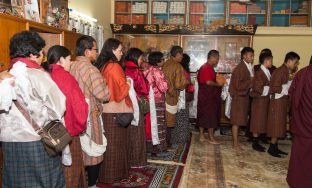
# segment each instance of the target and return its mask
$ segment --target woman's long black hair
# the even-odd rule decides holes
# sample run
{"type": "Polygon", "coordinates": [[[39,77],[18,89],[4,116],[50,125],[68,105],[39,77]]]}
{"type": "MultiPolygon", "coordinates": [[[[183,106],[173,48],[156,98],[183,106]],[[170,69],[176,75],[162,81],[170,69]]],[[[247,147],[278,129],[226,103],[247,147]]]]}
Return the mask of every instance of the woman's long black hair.
{"type": "Polygon", "coordinates": [[[137,65],[138,65],[138,61],[141,55],[143,55],[143,51],[139,50],[141,49],[135,48],[130,48],[127,53],[125,57],[125,61],[128,62],[126,61],[131,61],[135,63],[137,65]]]}
{"type": "Polygon", "coordinates": [[[50,67],[51,64],[56,64],[61,58],[61,57],[65,58],[70,55],[71,55],[70,51],[65,47],[64,46],[56,45],[51,47],[50,47],[47,54],[47,61],[41,64],[41,65],[47,72],[51,72],[52,71],[50,67]]]}
{"type": "Polygon", "coordinates": [[[181,62],[182,67],[183,65],[184,70],[188,72],[189,74],[190,72],[190,66],[189,68],[190,64],[190,56],[185,53],[183,53],[183,58],[181,62]]]}
{"type": "Polygon", "coordinates": [[[118,39],[110,38],[106,40],[104,44],[100,54],[97,59],[97,60],[94,64],[100,71],[104,65],[110,60],[114,61],[115,63],[117,60],[117,59],[113,52],[113,50],[116,50],[119,46],[121,43],[118,39]]]}

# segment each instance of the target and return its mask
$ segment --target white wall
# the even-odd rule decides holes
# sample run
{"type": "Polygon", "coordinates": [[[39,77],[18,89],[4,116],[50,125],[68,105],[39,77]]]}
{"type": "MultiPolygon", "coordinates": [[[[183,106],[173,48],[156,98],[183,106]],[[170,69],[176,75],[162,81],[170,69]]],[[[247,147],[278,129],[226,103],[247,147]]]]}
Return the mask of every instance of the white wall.
{"type": "Polygon", "coordinates": [[[69,8],[72,8],[86,15],[96,18],[98,21],[97,25],[102,25],[104,28],[104,39],[106,40],[107,38],[112,36],[110,25],[112,19],[113,11],[112,13],[113,0],[69,0],[69,8]]]}
{"type": "Polygon", "coordinates": [[[312,47],[311,49],[312,41],[312,28],[308,27],[258,27],[258,28],[254,37],[253,46],[255,53],[255,59],[254,63],[258,65],[258,59],[260,51],[264,48],[271,48],[273,55],[273,62],[275,66],[279,66],[283,63],[286,53],[290,51],[293,51],[299,54],[301,58],[300,61],[299,68],[301,68],[308,65],[310,58],[312,54],[312,47]]]}

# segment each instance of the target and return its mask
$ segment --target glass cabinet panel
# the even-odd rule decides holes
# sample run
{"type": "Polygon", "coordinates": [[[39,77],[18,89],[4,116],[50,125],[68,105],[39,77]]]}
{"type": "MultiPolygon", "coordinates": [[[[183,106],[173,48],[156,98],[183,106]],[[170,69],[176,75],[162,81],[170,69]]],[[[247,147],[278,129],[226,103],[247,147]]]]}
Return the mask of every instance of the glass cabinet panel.
{"type": "Polygon", "coordinates": [[[121,34],[116,34],[115,37],[121,41],[124,47],[124,52],[128,51],[129,48],[134,47],[138,48],[145,52],[158,51],[160,51],[163,52],[167,57],[170,51],[170,50],[173,45],[179,45],[180,43],[180,37],[177,35],[141,35],[121,34]]]}
{"type": "Polygon", "coordinates": [[[207,55],[210,50],[215,49],[220,52],[220,58],[219,63],[215,70],[218,72],[227,73],[231,73],[232,71],[240,61],[240,52],[243,47],[251,45],[251,36],[188,36],[184,35],[186,36],[182,36],[182,45],[185,53],[189,55],[191,59],[190,67],[192,72],[196,72],[203,64],[207,62],[207,55]]]}

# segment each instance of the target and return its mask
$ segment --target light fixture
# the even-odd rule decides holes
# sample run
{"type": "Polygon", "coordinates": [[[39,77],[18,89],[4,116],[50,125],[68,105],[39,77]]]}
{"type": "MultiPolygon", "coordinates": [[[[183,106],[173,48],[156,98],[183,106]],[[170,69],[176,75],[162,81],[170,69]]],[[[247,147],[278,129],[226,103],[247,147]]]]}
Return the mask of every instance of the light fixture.
{"type": "Polygon", "coordinates": [[[86,15],[73,9],[69,9],[71,15],[72,14],[76,16],[81,17],[81,18],[89,21],[94,22],[96,23],[97,21],[98,20],[94,18],[86,15]]]}

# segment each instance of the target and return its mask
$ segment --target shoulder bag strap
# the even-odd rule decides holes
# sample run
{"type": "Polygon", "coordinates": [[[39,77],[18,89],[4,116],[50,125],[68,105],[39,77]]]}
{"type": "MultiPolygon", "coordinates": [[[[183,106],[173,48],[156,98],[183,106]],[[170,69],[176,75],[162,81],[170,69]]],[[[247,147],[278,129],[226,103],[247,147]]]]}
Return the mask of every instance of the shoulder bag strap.
{"type": "Polygon", "coordinates": [[[16,100],[15,99],[14,103],[18,109],[26,119],[32,126],[36,133],[39,134],[41,132],[41,128],[39,126],[31,117],[26,109],[16,100]]]}

